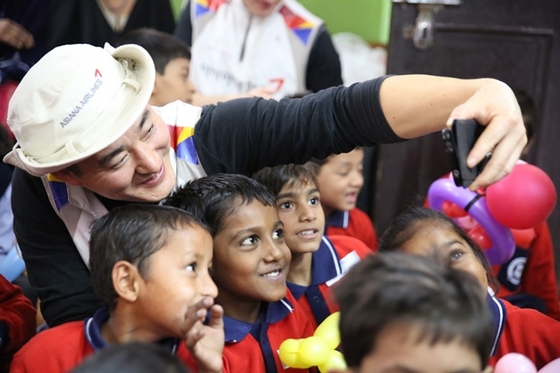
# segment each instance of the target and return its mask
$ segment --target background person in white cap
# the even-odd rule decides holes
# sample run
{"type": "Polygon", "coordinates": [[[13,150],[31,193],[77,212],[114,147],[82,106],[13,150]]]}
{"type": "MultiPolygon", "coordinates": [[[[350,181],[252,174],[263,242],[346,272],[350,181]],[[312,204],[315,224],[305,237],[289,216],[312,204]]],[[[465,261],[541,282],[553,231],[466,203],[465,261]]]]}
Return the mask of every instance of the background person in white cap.
{"type": "Polygon", "coordinates": [[[101,48],[83,44],[62,46],[52,50],[31,69],[19,85],[10,103],[8,123],[19,142],[3,161],[17,166],[13,181],[14,230],[25,260],[30,281],[41,299],[43,315],[50,326],[91,316],[100,305],[89,283],[88,258],[89,222],[115,206],[132,201],[157,203],[168,195],[174,187],[196,177],[219,172],[251,174],[263,167],[287,163],[303,163],[311,157],[322,158],[333,153],[347,152],[358,146],[396,142],[442,129],[453,118],[474,118],[487,127],[471,153],[470,164],[475,165],[489,150],[495,151],[492,159],[471,187],[485,186],[506,175],[513,167],[526,142],[525,130],[514,94],[504,83],[491,79],[464,80],[430,76],[398,76],[384,77],[347,87],[334,87],[300,99],[266,100],[257,98],[235,100],[201,108],[178,102],[159,108],[147,105],[154,83],[154,66],[146,51],[135,45],[101,48]]]}

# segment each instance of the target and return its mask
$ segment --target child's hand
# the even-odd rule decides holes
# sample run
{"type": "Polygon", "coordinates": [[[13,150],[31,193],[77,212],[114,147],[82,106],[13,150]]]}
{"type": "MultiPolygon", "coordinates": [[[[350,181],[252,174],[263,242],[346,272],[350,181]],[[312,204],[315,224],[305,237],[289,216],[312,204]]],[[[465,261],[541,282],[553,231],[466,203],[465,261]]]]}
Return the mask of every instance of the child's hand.
{"type": "Polygon", "coordinates": [[[207,297],[188,309],[191,314],[187,317],[192,321],[191,327],[186,331],[184,340],[186,345],[197,365],[200,373],[222,372],[222,355],[225,339],[223,317],[223,308],[219,305],[213,305],[213,298],[207,297]],[[208,326],[203,323],[209,310],[210,311],[208,326]]]}
{"type": "Polygon", "coordinates": [[[34,39],[31,33],[27,31],[24,27],[8,18],[0,18],[0,43],[4,43],[16,49],[26,49],[30,48],[34,46],[34,39]]]}

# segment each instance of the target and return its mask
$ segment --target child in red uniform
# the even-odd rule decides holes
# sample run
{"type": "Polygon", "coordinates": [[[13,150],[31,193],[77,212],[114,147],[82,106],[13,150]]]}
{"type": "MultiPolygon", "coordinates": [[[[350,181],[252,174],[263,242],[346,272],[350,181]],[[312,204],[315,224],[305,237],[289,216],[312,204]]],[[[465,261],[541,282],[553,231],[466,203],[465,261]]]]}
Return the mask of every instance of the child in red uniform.
{"type": "MultiPolygon", "coordinates": [[[[513,256],[504,263],[492,267],[499,285],[496,296],[502,298],[519,307],[535,309],[555,319],[560,321],[560,305],[555,267],[554,250],[548,224],[545,220],[532,228],[521,230],[511,230],[514,238],[516,247],[513,256]]],[[[456,218],[456,223],[467,232],[473,232],[480,225],[469,215],[456,218]]],[[[472,238],[477,239],[478,234],[474,234],[472,238]]],[[[427,199],[424,206],[429,206],[427,199]]]]}
{"type": "Polygon", "coordinates": [[[328,237],[324,236],[325,217],[321,205],[318,184],[313,174],[305,166],[289,164],[270,168],[265,168],[253,175],[255,179],[269,188],[276,195],[276,205],[280,219],[284,225],[284,237],[292,256],[288,278],[288,287],[298,302],[305,310],[316,328],[328,315],[338,310],[338,306],[331,300],[330,287],[338,280],[356,263],[372,251],[363,242],[353,237],[333,235],[328,237]]]}
{"type": "Polygon", "coordinates": [[[13,355],[17,351],[35,334],[36,326],[36,310],[28,298],[24,295],[19,287],[15,286],[0,274],[0,372],[7,372],[13,355]]]}
{"type": "Polygon", "coordinates": [[[346,235],[362,240],[372,251],[377,251],[378,241],[373,224],[368,215],[356,207],[358,195],[364,183],[363,174],[363,168],[364,152],[363,148],[357,148],[350,152],[330,156],[323,160],[313,159],[307,164],[316,176],[321,194],[321,202],[326,219],[326,235],[346,235]]]}
{"type": "MultiPolygon", "coordinates": [[[[501,285],[497,296],[503,297],[520,307],[537,309],[551,317],[560,320],[560,309],[555,265],[554,249],[548,223],[544,221],[529,229],[519,231],[512,230],[516,244],[516,249],[512,258],[508,261],[498,266],[494,266],[494,270],[501,285]]],[[[540,120],[535,102],[526,91],[516,91],[515,94],[521,110],[526,131],[528,142],[522,151],[521,158],[526,159],[536,139],[540,124],[540,120]]]]}
{"type": "Polygon", "coordinates": [[[494,271],[501,286],[496,296],[504,298],[522,308],[534,308],[555,319],[560,321],[560,308],[555,267],[554,251],[548,223],[544,221],[529,229],[520,231],[512,230],[516,245],[516,249],[512,258],[506,262],[500,265],[493,266],[494,271]]]}
{"type": "Polygon", "coordinates": [[[224,351],[224,372],[234,372],[269,373],[302,371],[283,367],[277,352],[281,343],[288,338],[304,338],[313,335],[312,325],[307,316],[287,289],[286,284],[291,255],[283,236],[283,225],[278,216],[274,196],[265,186],[245,176],[232,174],[217,174],[192,181],[174,193],[165,203],[185,209],[201,216],[210,227],[214,242],[214,254],[212,276],[219,290],[216,300],[224,309],[225,346],[224,351]]]}
{"type": "Polygon", "coordinates": [[[487,302],[494,316],[495,332],[494,348],[489,362],[493,365],[504,355],[510,352],[520,353],[528,357],[538,369],[560,356],[560,346],[557,342],[560,329],[560,322],[532,309],[518,308],[507,301],[493,296],[494,292],[488,285],[496,286],[491,267],[481,248],[461,228],[445,215],[429,208],[412,208],[396,218],[382,236],[380,242],[380,252],[397,250],[435,258],[452,267],[470,272],[478,279],[484,289],[488,289],[487,302]]]}
{"type": "Polygon", "coordinates": [[[160,344],[176,354],[191,370],[201,372],[221,372],[224,335],[221,306],[213,305],[213,299],[218,292],[208,272],[212,261],[212,239],[206,228],[184,211],[164,206],[129,204],[114,209],[93,223],[90,242],[90,262],[91,278],[94,289],[107,308],[101,309],[91,318],[81,321],[71,322],[40,332],[15,355],[10,372],[68,372],[88,356],[111,345],[134,341],[160,344]],[[208,325],[201,324],[209,313],[208,325]]]}
{"type": "Polygon", "coordinates": [[[492,345],[492,317],[484,301],[484,296],[476,279],[468,274],[417,256],[396,252],[369,256],[352,268],[349,272],[334,288],[335,299],[341,304],[340,323],[341,348],[348,366],[347,373],[447,373],[452,372],[479,373],[487,368],[488,358],[492,345]]]}

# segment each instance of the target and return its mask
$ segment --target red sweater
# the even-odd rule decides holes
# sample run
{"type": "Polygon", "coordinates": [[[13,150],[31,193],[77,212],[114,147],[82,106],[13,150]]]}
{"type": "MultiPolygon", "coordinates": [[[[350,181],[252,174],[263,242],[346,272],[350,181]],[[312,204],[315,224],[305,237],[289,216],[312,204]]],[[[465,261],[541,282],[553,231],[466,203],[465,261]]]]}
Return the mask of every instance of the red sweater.
{"type": "MultiPolygon", "coordinates": [[[[9,373],[66,373],[81,363],[84,359],[98,350],[108,347],[101,335],[101,326],[109,317],[107,310],[103,309],[96,312],[94,316],[84,321],[69,322],[40,332],[34,337],[15,355],[9,373]]],[[[175,355],[179,357],[192,372],[197,372],[197,368],[190,354],[182,341],[169,339],[165,343],[175,355]]]]}
{"type": "Polygon", "coordinates": [[[501,286],[497,296],[501,298],[525,293],[536,296],[543,301],[546,307],[546,315],[560,321],[560,309],[556,276],[554,265],[555,261],[553,247],[548,224],[544,222],[531,229],[522,231],[513,231],[517,247],[513,258],[504,264],[493,267],[501,286]]]}
{"type": "Polygon", "coordinates": [[[280,359],[278,351],[281,344],[284,340],[291,338],[299,339],[311,336],[314,331],[308,318],[293,297],[289,290],[287,290],[286,297],[279,301],[266,304],[266,310],[262,312],[257,323],[248,323],[224,316],[225,344],[223,353],[224,373],[290,373],[303,372],[308,370],[284,368],[280,359]]]}
{"type": "Polygon", "coordinates": [[[530,359],[535,365],[537,369],[540,369],[548,363],[555,359],[560,358],[560,343],[558,343],[560,334],[560,322],[557,321],[533,309],[519,308],[504,300],[501,300],[505,308],[505,321],[502,334],[499,340],[495,355],[490,358],[490,365],[494,366],[501,357],[510,352],[516,352],[522,354],[530,359]]]}
{"type": "Polygon", "coordinates": [[[349,211],[334,211],[327,219],[326,224],[325,235],[329,236],[339,235],[350,236],[358,239],[365,243],[365,245],[375,252],[378,250],[378,239],[372,221],[366,213],[357,208],[355,208],[349,211]]]}
{"type": "Polygon", "coordinates": [[[366,246],[363,242],[355,238],[347,236],[323,236],[321,244],[318,250],[312,254],[312,278],[311,285],[306,287],[291,283],[287,284],[298,303],[308,316],[312,324],[314,329],[327,317],[332,313],[340,309],[331,297],[331,286],[335,284],[351,267],[367,255],[372,254],[371,249],[366,246]]]}
{"type": "Polygon", "coordinates": [[[4,324],[0,328],[0,334],[4,331],[8,335],[0,335],[3,339],[3,345],[0,351],[0,371],[7,371],[11,361],[12,356],[35,334],[36,328],[36,311],[29,299],[24,296],[20,288],[12,284],[2,276],[0,274],[0,323],[4,324]]]}

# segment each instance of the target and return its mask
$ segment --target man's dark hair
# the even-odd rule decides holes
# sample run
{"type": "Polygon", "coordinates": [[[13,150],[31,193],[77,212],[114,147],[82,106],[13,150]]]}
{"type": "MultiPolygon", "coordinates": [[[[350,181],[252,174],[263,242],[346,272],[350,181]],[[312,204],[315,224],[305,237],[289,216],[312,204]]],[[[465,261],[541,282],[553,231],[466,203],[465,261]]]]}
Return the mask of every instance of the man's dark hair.
{"type": "Polygon", "coordinates": [[[115,264],[119,261],[126,261],[136,266],[142,278],[148,278],[150,256],[165,246],[172,231],[199,226],[207,229],[199,220],[182,210],[170,207],[146,204],[128,204],[113,209],[107,214],[95,220],[92,224],[90,243],[90,276],[94,290],[104,305],[111,311],[116,307],[118,296],[114,289],[112,278],[112,271],[115,264]]]}
{"type": "Polygon", "coordinates": [[[177,190],[165,200],[164,204],[182,209],[196,216],[209,226],[212,237],[220,233],[224,227],[227,218],[241,207],[251,203],[256,200],[267,206],[276,207],[275,197],[269,189],[255,180],[243,175],[219,173],[193,180],[177,190]]]}
{"type": "Polygon", "coordinates": [[[380,333],[390,326],[403,325],[419,330],[417,343],[427,342],[431,345],[455,341],[475,349],[480,359],[481,370],[486,367],[493,342],[492,317],[480,289],[480,284],[471,274],[442,265],[426,258],[415,255],[397,252],[368,256],[349,270],[345,277],[333,288],[335,297],[340,306],[340,330],[342,351],[349,368],[360,368],[363,359],[376,349],[380,333]]]}

